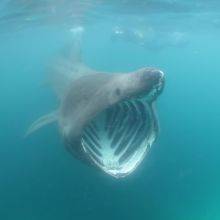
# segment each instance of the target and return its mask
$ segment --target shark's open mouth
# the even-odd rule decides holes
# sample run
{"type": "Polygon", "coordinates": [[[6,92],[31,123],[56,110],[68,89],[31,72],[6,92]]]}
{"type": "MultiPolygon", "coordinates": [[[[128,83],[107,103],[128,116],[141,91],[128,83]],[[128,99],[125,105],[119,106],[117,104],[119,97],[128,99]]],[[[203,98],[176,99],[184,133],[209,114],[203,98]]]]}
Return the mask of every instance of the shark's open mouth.
{"type": "Polygon", "coordinates": [[[158,127],[157,120],[154,114],[154,110],[151,103],[150,105],[146,100],[138,99],[133,100],[124,101],[115,105],[99,114],[96,118],[94,118],[84,130],[82,137],[82,145],[85,152],[93,163],[107,173],[117,178],[126,176],[135,170],[135,169],[143,159],[157,136],[158,127]]]}

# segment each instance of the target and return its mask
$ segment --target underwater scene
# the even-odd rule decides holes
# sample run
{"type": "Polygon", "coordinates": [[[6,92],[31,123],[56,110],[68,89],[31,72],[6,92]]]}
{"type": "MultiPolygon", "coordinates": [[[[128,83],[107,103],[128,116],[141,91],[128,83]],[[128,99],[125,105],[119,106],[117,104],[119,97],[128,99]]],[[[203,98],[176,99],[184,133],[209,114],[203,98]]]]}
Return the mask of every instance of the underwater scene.
{"type": "Polygon", "coordinates": [[[0,126],[0,220],[103,220],[115,220],[120,219],[135,220],[220,220],[220,51],[220,2],[216,0],[54,0],[0,0],[0,126]]]}

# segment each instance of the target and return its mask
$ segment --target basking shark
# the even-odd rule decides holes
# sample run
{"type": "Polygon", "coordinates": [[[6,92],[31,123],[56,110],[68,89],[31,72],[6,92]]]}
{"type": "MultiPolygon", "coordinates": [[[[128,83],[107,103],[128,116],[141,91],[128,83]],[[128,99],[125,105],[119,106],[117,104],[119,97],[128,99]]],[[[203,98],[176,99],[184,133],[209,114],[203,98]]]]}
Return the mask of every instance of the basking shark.
{"type": "Polygon", "coordinates": [[[110,175],[117,178],[124,177],[133,172],[144,158],[148,152],[158,135],[159,127],[154,105],[155,101],[164,88],[164,74],[161,70],[154,68],[142,68],[132,72],[124,73],[113,73],[101,72],[91,69],[83,63],[81,57],[75,53],[68,54],[70,55],[61,57],[55,66],[54,70],[56,77],[56,90],[59,98],[60,104],[58,109],[40,118],[31,125],[27,132],[27,135],[44,126],[53,122],[57,122],[59,127],[60,133],[67,149],[74,157],[84,161],[88,164],[100,169],[110,175]]]}

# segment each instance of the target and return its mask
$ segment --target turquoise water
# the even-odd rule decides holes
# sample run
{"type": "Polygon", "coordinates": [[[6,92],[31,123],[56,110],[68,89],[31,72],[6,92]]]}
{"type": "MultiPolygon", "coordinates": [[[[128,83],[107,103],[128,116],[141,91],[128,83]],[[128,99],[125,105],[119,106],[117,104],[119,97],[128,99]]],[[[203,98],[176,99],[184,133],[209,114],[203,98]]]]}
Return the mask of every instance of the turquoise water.
{"type": "Polygon", "coordinates": [[[158,220],[162,219],[185,220],[219,220],[220,216],[219,206],[220,202],[220,149],[219,127],[220,117],[220,104],[219,100],[220,90],[219,54],[220,18],[219,14],[220,4],[216,1],[121,1],[99,1],[78,3],[73,1],[55,1],[42,1],[38,3],[21,1],[3,1],[0,5],[0,98],[1,102],[0,113],[0,219],[9,220],[13,219],[32,220],[107,219],[145,219],[158,220]],[[85,165],[66,152],[56,125],[45,127],[28,138],[23,138],[25,131],[33,120],[57,107],[57,100],[47,81],[47,67],[53,58],[72,38],[71,29],[79,25],[85,28],[83,39],[83,59],[90,66],[96,69],[106,71],[132,71],[144,66],[156,66],[166,73],[166,88],[157,101],[157,108],[161,131],[158,139],[143,162],[134,173],[124,179],[115,179],[85,165]]]}

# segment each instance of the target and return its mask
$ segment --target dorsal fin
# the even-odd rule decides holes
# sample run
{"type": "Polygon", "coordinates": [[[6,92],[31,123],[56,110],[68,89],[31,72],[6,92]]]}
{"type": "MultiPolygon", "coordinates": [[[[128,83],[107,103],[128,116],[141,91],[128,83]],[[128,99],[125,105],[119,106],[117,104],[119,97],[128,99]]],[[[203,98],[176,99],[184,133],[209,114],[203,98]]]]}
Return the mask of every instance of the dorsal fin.
{"type": "Polygon", "coordinates": [[[84,30],[83,27],[80,26],[78,27],[73,28],[70,30],[72,38],[70,43],[64,48],[62,54],[63,58],[69,60],[73,63],[77,64],[82,63],[82,43],[84,30]]]}
{"type": "Polygon", "coordinates": [[[62,99],[63,95],[65,95],[66,91],[72,83],[74,81],[81,77],[81,76],[90,74],[95,72],[85,65],[82,61],[81,51],[82,49],[82,40],[84,29],[81,27],[77,27],[73,29],[72,28],[71,32],[73,36],[71,43],[70,43],[62,50],[60,54],[54,61],[51,66],[50,71],[51,72],[50,76],[50,80],[55,91],[58,97],[58,98],[62,99]]]}

